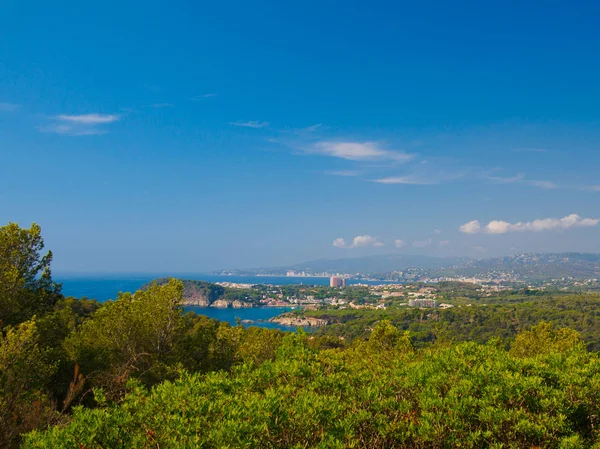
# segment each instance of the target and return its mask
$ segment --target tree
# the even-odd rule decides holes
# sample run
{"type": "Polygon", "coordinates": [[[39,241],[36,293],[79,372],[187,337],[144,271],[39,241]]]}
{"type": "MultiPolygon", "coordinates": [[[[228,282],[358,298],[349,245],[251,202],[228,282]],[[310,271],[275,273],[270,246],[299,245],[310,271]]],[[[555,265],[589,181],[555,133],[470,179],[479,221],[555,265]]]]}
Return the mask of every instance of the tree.
{"type": "Polygon", "coordinates": [[[80,365],[82,373],[90,379],[93,385],[105,387],[109,396],[119,396],[124,390],[125,384],[130,377],[135,375],[149,384],[157,383],[172,375],[178,360],[175,349],[185,330],[181,307],[183,299],[183,286],[180,281],[172,279],[167,283],[160,285],[154,284],[146,290],[140,290],[133,295],[129,293],[120,294],[116,301],[107,303],[95,312],[90,319],[84,322],[79,331],[71,335],[65,343],[72,360],[80,365]]]}
{"type": "Polygon", "coordinates": [[[44,247],[40,226],[34,223],[29,229],[20,228],[17,223],[10,223],[6,226],[0,227],[0,326],[14,325],[27,320],[36,314],[42,314],[52,309],[61,296],[61,285],[54,282],[51,277],[50,264],[52,260],[52,255],[50,251],[42,256],[42,251],[44,247]]]}
{"type": "Polygon", "coordinates": [[[583,346],[583,342],[578,332],[567,328],[555,329],[552,323],[546,322],[540,322],[529,330],[521,333],[516,338],[511,348],[511,353],[516,356],[521,357],[533,357],[550,352],[566,352],[576,348],[581,349],[583,346]]]}
{"type": "Polygon", "coordinates": [[[7,329],[5,337],[0,332],[0,447],[7,448],[17,446],[22,433],[38,428],[44,427],[56,419],[58,414],[54,411],[52,403],[44,392],[46,384],[55,371],[55,366],[47,361],[47,356],[38,343],[38,335],[35,321],[28,321],[16,327],[7,329]]]}

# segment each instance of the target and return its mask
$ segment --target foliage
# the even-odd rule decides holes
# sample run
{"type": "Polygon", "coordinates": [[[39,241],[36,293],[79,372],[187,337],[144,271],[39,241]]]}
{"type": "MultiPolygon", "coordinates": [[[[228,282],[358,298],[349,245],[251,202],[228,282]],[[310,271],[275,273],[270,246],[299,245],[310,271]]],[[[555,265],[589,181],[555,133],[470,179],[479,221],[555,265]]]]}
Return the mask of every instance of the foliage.
{"type": "Polygon", "coordinates": [[[121,394],[128,379],[134,374],[151,383],[162,380],[172,375],[172,369],[169,365],[173,360],[173,351],[184,330],[181,309],[183,285],[178,281],[172,280],[162,285],[155,284],[145,290],[141,290],[134,294],[126,293],[120,294],[116,301],[108,303],[95,312],[89,320],[85,321],[78,331],[70,335],[65,344],[71,359],[80,363],[82,372],[87,374],[93,385],[106,387],[112,396],[121,394]]]}
{"type": "Polygon", "coordinates": [[[44,392],[48,378],[55,372],[55,366],[48,361],[47,354],[40,348],[38,335],[35,321],[28,321],[14,328],[7,329],[4,336],[0,333],[0,447],[10,447],[16,444],[21,433],[44,426],[56,419],[57,415],[50,400],[44,392]]]}
{"type": "Polygon", "coordinates": [[[0,326],[13,325],[28,320],[34,315],[49,311],[60,298],[60,285],[53,282],[51,278],[50,265],[52,258],[52,253],[40,254],[44,247],[40,226],[33,223],[29,229],[22,229],[15,223],[11,223],[0,228],[0,326]]]}
{"type": "MultiPolygon", "coordinates": [[[[302,333],[285,337],[274,361],[241,365],[230,373],[222,372],[204,375],[185,375],[173,382],[165,382],[149,391],[138,385],[119,403],[95,409],[77,408],[70,424],[43,433],[35,432],[27,436],[23,448],[76,448],[137,447],[141,448],[222,447],[263,448],[267,447],[370,448],[530,447],[561,448],[588,448],[598,443],[597,420],[600,415],[600,359],[580,346],[549,347],[532,357],[513,355],[497,344],[464,343],[415,351],[399,343],[403,339],[385,322],[374,330],[372,338],[382,340],[344,350],[315,351],[306,346],[306,336],[302,333]]],[[[556,331],[547,328],[551,340],[562,340],[556,331]]]]}
{"type": "Polygon", "coordinates": [[[317,335],[328,335],[352,340],[358,338],[366,339],[371,329],[381,320],[390,320],[397,328],[410,331],[414,344],[423,347],[440,340],[486,342],[493,338],[499,338],[507,343],[523,331],[543,321],[551,321],[558,326],[571,328],[579,332],[589,350],[600,350],[600,294],[549,296],[524,296],[520,294],[504,294],[494,298],[487,298],[469,305],[461,305],[448,309],[432,309],[422,310],[417,308],[393,307],[383,310],[350,309],[305,311],[304,314],[327,319],[331,324],[320,329],[317,335]]]}
{"type": "Polygon", "coordinates": [[[50,274],[51,253],[44,255],[39,226],[23,229],[11,224],[0,230],[0,448],[17,448],[25,431],[24,448],[177,448],[181,447],[372,448],[499,448],[536,447],[559,448],[600,447],[600,359],[595,351],[600,349],[600,295],[576,295],[528,289],[501,292],[490,297],[471,283],[438,283],[437,292],[456,306],[447,310],[408,308],[391,299],[386,310],[329,309],[302,312],[334,323],[309,334],[230,325],[182,310],[183,297],[253,301],[270,296],[327,298],[333,296],[357,303],[379,302],[380,297],[361,287],[343,289],[309,286],[261,286],[251,289],[230,289],[199,281],[160,280],[133,294],[125,293],[106,303],[62,297],[50,274]]]}

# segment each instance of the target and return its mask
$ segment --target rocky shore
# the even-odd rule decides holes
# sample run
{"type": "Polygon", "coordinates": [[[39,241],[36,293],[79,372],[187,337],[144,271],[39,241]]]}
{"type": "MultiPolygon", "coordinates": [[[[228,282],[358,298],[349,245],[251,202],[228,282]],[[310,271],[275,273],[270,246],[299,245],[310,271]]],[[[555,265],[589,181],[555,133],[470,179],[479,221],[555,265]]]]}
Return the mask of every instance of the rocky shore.
{"type": "Polygon", "coordinates": [[[215,301],[211,303],[206,299],[202,298],[198,298],[190,299],[186,298],[183,305],[204,307],[225,308],[250,308],[254,307],[253,304],[244,302],[237,300],[232,301],[228,300],[220,299],[215,301]]]}
{"type": "Polygon", "coordinates": [[[318,327],[327,325],[328,321],[325,319],[313,317],[298,316],[294,314],[283,314],[268,320],[271,322],[286,326],[318,327]]]}

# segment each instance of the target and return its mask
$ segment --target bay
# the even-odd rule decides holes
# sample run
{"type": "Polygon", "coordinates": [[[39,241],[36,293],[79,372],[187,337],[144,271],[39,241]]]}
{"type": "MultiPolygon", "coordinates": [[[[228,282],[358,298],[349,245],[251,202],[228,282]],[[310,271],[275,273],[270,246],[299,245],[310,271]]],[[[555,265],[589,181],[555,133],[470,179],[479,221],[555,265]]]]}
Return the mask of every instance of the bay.
{"type": "MultiPolygon", "coordinates": [[[[321,277],[256,276],[237,276],[201,274],[179,274],[175,275],[155,274],[132,274],[128,275],[102,274],[89,275],[73,274],[54,275],[56,281],[62,283],[62,291],[65,296],[70,296],[81,298],[85,297],[103,302],[116,298],[119,292],[135,292],[146,283],[161,277],[172,277],[191,280],[201,280],[209,282],[227,282],[247,284],[292,285],[329,285],[329,278],[321,277]]],[[[285,330],[294,330],[295,328],[268,322],[269,319],[292,309],[288,307],[265,307],[236,309],[232,308],[221,308],[186,306],[185,310],[208,316],[235,325],[238,319],[251,321],[248,325],[285,330]]],[[[348,279],[348,286],[359,283],[380,284],[385,282],[367,281],[348,279]]]]}
{"type": "MultiPolygon", "coordinates": [[[[261,276],[239,276],[201,274],[137,274],[125,275],[121,274],[89,275],[55,275],[54,279],[63,285],[62,291],[65,296],[72,296],[80,298],[85,297],[103,302],[107,300],[116,298],[118,292],[134,292],[148,282],[161,277],[172,277],[190,280],[201,280],[209,282],[227,282],[249,284],[294,285],[329,285],[329,278],[321,277],[261,276]]],[[[388,283],[384,281],[368,281],[352,279],[347,279],[347,285],[362,284],[376,285],[388,283]]]]}
{"type": "Polygon", "coordinates": [[[297,327],[287,326],[283,326],[276,323],[268,322],[269,319],[294,309],[291,307],[267,307],[245,308],[236,309],[232,308],[220,308],[208,307],[186,306],[184,310],[194,312],[200,315],[204,315],[218,320],[227,322],[233,325],[237,325],[237,320],[247,320],[251,322],[247,323],[241,323],[245,326],[255,326],[273,329],[288,330],[295,330],[297,327]]]}

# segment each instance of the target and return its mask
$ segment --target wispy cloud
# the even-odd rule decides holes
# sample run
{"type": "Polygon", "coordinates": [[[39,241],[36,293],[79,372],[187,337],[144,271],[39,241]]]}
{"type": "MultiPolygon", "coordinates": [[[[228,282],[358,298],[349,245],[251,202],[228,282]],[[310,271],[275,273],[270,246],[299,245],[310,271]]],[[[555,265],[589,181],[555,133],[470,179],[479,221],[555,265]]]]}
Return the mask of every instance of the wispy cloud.
{"type": "Polygon", "coordinates": [[[61,124],[56,123],[48,125],[36,127],[41,132],[48,133],[52,133],[65,135],[76,136],[95,135],[99,135],[106,134],[107,131],[93,127],[83,127],[75,126],[67,124],[61,124]]]}
{"type": "Polygon", "coordinates": [[[99,135],[108,133],[100,126],[115,122],[119,120],[121,116],[114,114],[105,114],[92,113],[80,115],[68,115],[64,114],[53,117],[56,122],[37,127],[40,132],[51,133],[74,136],[99,135]]]}
{"type": "Polygon", "coordinates": [[[270,122],[262,121],[263,122],[257,121],[247,121],[245,122],[239,121],[235,122],[231,122],[228,124],[235,126],[241,127],[256,128],[262,128],[266,127],[270,125],[270,122]]]}
{"type": "Polygon", "coordinates": [[[526,184],[536,187],[544,189],[554,189],[558,188],[558,185],[554,183],[549,181],[537,180],[526,180],[525,183],[526,184]]]}
{"type": "Polygon", "coordinates": [[[501,183],[506,184],[515,183],[523,181],[525,176],[523,173],[520,173],[516,175],[511,177],[489,176],[488,175],[487,179],[496,183],[501,183]]]}
{"type": "Polygon", "coordinates": [[[324,127],[323,126],[320,122],[319,124],[315,124],[307,127],[298,129],[297,131],[301,132],[310,133],[315,132],[324,127]]]}
{"type": "Polygon", "coordinates": [[[479,220],[474,220],[464,224],[459,227],[459,231],[463,233],[472,234],[477,233],[480,231],[481,227],[479,220]]]}
{"type": "Polygon", "coordinates": [[[174,107],[174,104],[170,103],[156,103],[148,106],[148,107],[153,108],[165,108],[174,107]]]}
{"type": "Polygon", "coordinates": [[[404,240],[400,239],[396,239],[394,243],[395,243],[396,248],[402,248],[406,246],[406,244],[404,240]]]}
{"type": "Polygon", "coordinates": [[[553,182],[542,180],[531,180],[526,178],[524,173],[519,173],[511,177],[487,176],[487,179],[495,183],[504,184],[511,184],[515,183],[519,184],[528,185],[544,189],[554,189],[559,187],[553,182]]]}
{"type": "Polygon", "coordinates": [[[215,97],[217,96],[217,93],[205,93],[207,94],[198,95],[191,98],[192,101],[198,101],[215,97]]]}
{"type": "Polygon", "coordinates": [[[404,185],[435,185],[457,181],[474,172],[475,169],[464,164],[458,164],[453,160],[445,158],[441,158],[417,159],[404,165],[401,173],[381,177],[369,180],[372,182],[391,185],[397,184],[404,185]]]}
{"type": "Polygon", "coordinates": [[[431,237],[426,240],[417,241],[413,241],[412,246],[415,248],[423,248],[428,246],[431,245],[432,241],[431,237]]]}
{"type": "Polygon", "coordinates": [[[478,220],[474,220],[459,227],[460,232],[471,234],[482,232],[489,234],[503,234],[511,232],[523,232],[528,231],[533,232],[537,232],[557,230],[565,230],[573,228],[586,227],[593,227],[600,223],[600,219],[583,218],[577,214],[573,214],[560,218],[552,218],[538,219],[528,222],[523,222],[511,223],[500,220],[492,220],[483,228],[478,220]]]}
{"type": "Polygon", "coordinates": [[[337,171],[327,171],[326,174],[333,175],[333,176],[352,177],[358,176],[360,174],[358,171],[352,170],[341,170],[337,171]]]}
{"type": "Polygon", "coordinates": [[[444,247],[450,245],[451,242],[448,240],[441,240],[439,243],[439,247],[444,247]]]}
{"type": "Polygon", "coordinates": [[[432,185],[437,183],[432,180],[426,179],[422,179],[412,176],[400,176],[396,177],[386,177],[378,179],[372,180],[372,182],[384,184],[395,184],[418,185],[432,185]]]}
{"type": "Polygon", "coordinates": [[[105,114],[89,113],[91,114],[75,115],[60,115],[56,116],[57,120],[71,122],[81,124],[90,125],[105,124],[114,122],[118,120],[120,116],[113,114],[105,114]]]}
{"type": "Polygon", "coordinates": [[[364,235],[362,236],[357,236],[353,238],[352,242],[348,242],[343,238],[336,238],[333,242],[333,246],[337,248],[351,249],[361,247],[372,246],[376,247],[380,247],[384,246],[384,243],[379,241],[376,237],[373,237],[369,235],[364,235]]]}
{"type": "Polygon", "coordinates": [[[5,102],[0,102],[0,112],[14,112],[18,110],[20,106],[21,105],[5,102]]]}
{"type": "Polygon", "coordinates": [[[321,141],[316,143],[305,151],[308,153],[317,154],[349,160],[358,161],[373,161],[390,160],[398,162],[406,162],[411,160],[415,156],[401,151],[395,151],[384,149],[379,143],[373,142],[332,141],[321,141]]]}
{"type": "Polygon", "coordinates": [[[600,185],[591,185],[587,186],[584,186],[579,189],[589,191],[596,192],[600,192],[600,185]]]}
{"type": "Polygon", "coordinates": [[[517,152],[526,152],[541,153],[545,153],[549,151],[549,150],[542,148],[513,148],[512,151],[517,152]]]}

